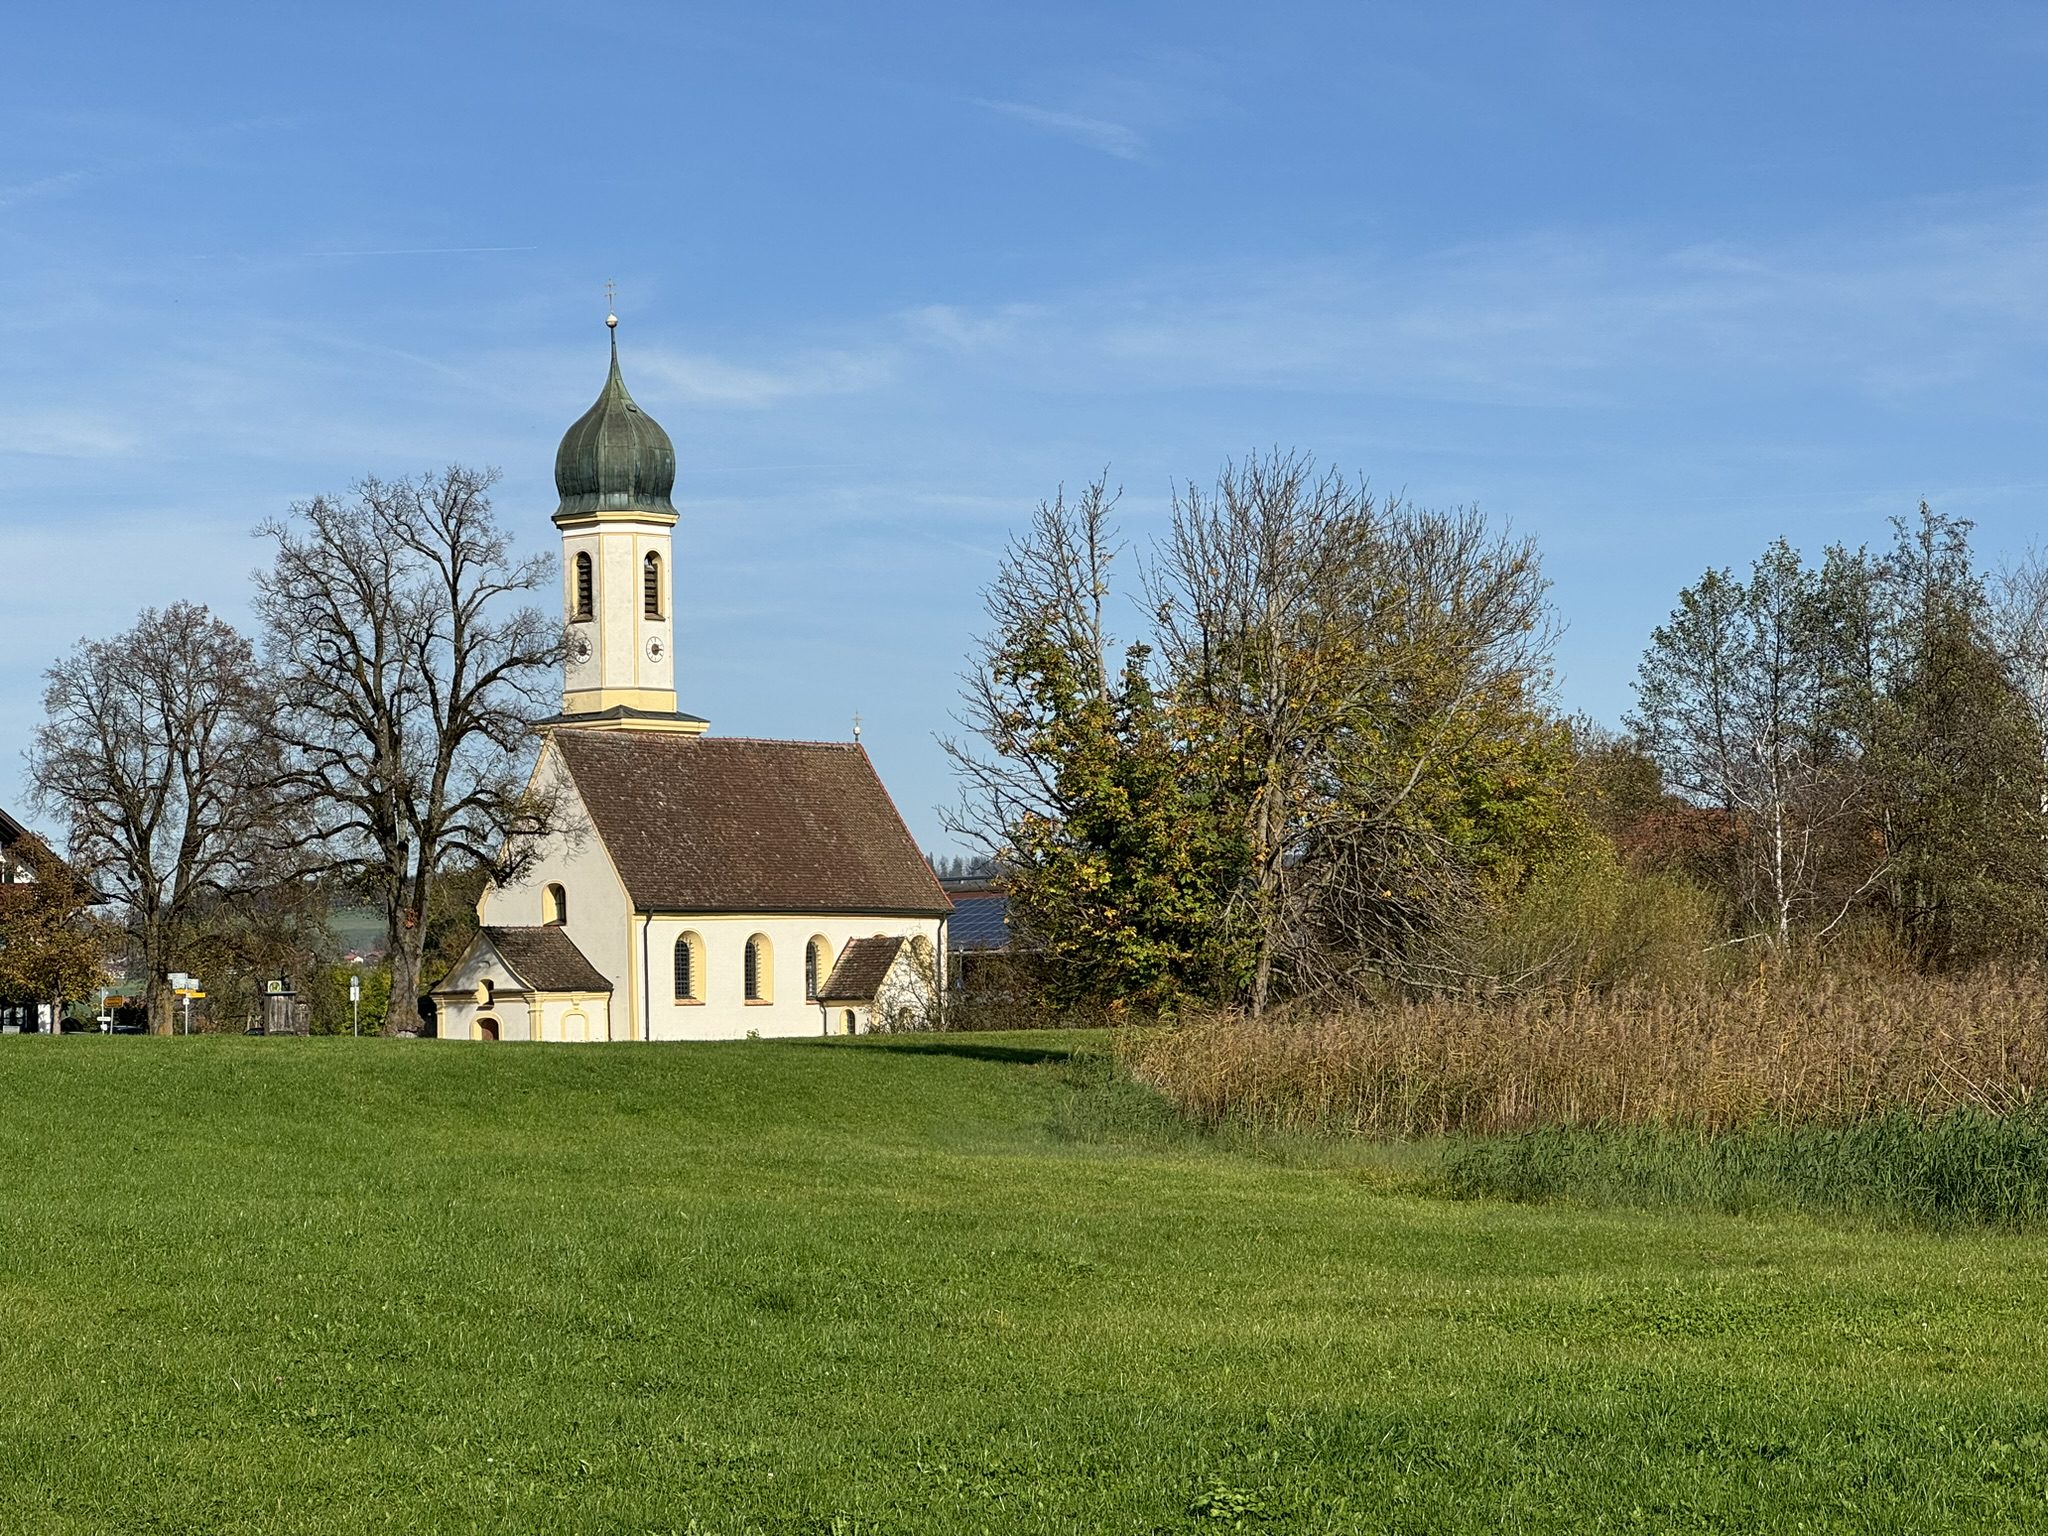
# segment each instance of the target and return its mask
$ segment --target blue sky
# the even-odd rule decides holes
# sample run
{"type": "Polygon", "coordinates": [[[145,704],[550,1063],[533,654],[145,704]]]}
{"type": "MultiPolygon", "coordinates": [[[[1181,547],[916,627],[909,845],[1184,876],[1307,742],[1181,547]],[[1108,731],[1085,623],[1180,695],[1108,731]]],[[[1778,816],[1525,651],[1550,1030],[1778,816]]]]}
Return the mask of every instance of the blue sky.
{"type": "Polygon", "coordinates": [[[1777,532],[1808,548],[1874,539],[1921,498],[1974,520],[1991,559],[2027,549],[2048,497],[2048,10],[1992,6],[1205,5],[18,6],[9,11],[0,143],[0,804],[15,806],[43,668],[78,637],[121,629],[143,605],[188,596],[244,619],[255,522],[317,492],[457,461],[502,467],[499,507],[535,548],[552,545],[552,451],[604,377],[603,282],[617,279],[627,381],[678,443],[681,702],[729,734],[841,738],[858,708],[870,748],[920,840],[945,847],[935,808],[953,795],[938,749],[997,554],[1036,500],[1109,466],[1133,540],[1159,525],[1173,487],[1255,447],[1298,445],[1427,505],[1476,504],[1539,540],[1565,625],[1557,691],[1564,706],[1617,720],[1647,632],[1706,566],[1746,562],[1777,532]]]}

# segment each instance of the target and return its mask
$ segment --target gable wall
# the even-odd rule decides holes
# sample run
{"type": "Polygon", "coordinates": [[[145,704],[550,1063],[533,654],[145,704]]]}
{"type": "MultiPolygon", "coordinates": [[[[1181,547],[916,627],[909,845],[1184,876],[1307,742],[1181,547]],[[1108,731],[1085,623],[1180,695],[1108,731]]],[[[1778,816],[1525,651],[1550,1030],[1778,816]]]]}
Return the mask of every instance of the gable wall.
{"type": "Polygon", "coordinates": [[[631,1018],[631,913],[625,890],[552,744],[544,749],[534,775],[536,787],[558,786],[564,794],[563,830],[546,839],[531,869],[517,884],[488,887],[478,909],[484,926],[537,926],[543,923],[543,892],[548,883],[561,883],[567,895],[566,934],[615,989],[608,1014],[610,1035],[625,1037],[623,1021],[631,1018]]]}

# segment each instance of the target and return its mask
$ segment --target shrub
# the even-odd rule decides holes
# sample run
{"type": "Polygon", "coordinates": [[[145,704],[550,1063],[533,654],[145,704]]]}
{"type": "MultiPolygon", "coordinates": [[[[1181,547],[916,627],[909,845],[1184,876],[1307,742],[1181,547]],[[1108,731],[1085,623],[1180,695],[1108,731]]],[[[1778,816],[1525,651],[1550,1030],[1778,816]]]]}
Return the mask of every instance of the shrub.
{"type": "Polygon", "coordinates": [[[1471,967],[1474,974],[1501,978],[1510,987],[1537,984],[1572,991],[1606,988],[1629,982],[1669,987],[1695,984],[1707,978],[1722,926],[1710,895],[1680,875],[1627,869],[1606,839],[1594,837],[1539,873],[1509,904],[1478,945],[1471,967]]]}

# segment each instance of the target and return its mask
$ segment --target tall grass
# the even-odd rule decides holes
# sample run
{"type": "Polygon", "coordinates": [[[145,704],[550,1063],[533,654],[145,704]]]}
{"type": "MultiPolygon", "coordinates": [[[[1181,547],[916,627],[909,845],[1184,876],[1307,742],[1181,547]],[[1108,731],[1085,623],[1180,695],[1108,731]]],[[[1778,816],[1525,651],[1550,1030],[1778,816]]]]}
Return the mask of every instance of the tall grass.
{"type": "Polygon", "coordinates": [[[1849,1126],[1756,1124],[1714,1136],[1660,1127],[1546,1128],[1509,1136],[1459,1139],[1447,1149],[1440,1169],[1446,1189],[1457,1198],[1494,1197],[1523,1201],[1566,1199],[1580,1204],[1709,1209],[1741,1214],[1797,1209],[1940,1229],[1981,1226],[2009,1229],[2038,1228],[2048,1215],[2048,1114],[2039,1104],[2002,1116],[1965,1108],[1928,1121],[1903,1112],[1849,1126]]]}
{"type": "Polygon", "coordinates": [[[1998,1116],[2033,1103],[2048,1076],[2048,981],[2031,971],[1944,978],[1898,975],[1765,976],[1741,988],[1693,986],[1481,1002],[1423,1000],[1314,1016],[1214,1014],[1122,1037],[1119,1052],[1131,1073],[1199,1121],[1394,1137],[1521,1132],[1541,1127],[1648,1126],[1715,1132],[1763,1124],[1846,1126],[1902,1115],[1920,1122],[1966,1108],[1998,1116]]]}

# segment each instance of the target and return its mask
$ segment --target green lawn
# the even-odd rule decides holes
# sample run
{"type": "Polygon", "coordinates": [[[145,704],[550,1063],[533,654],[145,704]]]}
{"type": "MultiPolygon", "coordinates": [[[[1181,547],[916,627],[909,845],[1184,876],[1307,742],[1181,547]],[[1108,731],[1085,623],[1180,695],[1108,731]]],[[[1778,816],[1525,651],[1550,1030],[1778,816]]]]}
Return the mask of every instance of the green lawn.
{"type": "Polygon", "coordinates": [[[1038,1056],[1056,1038],[642,1047],[447,1047],[406,1042],[5,1038],[0,1051],[0,1531],[1154,1532],[1763,1531],[2048,1531],[2048,1244],[2032,1238],[1863,1233],[1809,1223],[1453,1203],[1402,1192],[1369,1165],[1283,1166],[1163,1130],[1114,1087],[1038,1056]]]}

